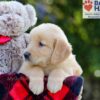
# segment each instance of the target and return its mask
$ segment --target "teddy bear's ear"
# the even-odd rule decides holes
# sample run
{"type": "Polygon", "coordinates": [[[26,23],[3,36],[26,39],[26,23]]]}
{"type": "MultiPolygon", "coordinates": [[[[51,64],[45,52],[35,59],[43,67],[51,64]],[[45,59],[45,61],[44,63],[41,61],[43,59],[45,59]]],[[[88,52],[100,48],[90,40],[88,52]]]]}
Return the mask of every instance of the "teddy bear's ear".
{"type": "Polygon", "coordinates": [[[31,25],[31,26],[35,25],[37,21],[36,12],[33,6],[29,4],[25,5],[30,21],[31,25]]]}

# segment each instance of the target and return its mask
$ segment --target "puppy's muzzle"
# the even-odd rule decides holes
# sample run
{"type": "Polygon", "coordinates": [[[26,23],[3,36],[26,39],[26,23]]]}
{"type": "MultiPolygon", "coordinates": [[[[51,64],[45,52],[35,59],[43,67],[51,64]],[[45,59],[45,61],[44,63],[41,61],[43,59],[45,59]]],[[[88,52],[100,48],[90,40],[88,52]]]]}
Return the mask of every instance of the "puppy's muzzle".
{"type": "Polygon", "coordinates": [[[24,55],[25,59],[28,60],[30,59],[30,55],[32,55],[28,52],[25,52],[24,55]]]}

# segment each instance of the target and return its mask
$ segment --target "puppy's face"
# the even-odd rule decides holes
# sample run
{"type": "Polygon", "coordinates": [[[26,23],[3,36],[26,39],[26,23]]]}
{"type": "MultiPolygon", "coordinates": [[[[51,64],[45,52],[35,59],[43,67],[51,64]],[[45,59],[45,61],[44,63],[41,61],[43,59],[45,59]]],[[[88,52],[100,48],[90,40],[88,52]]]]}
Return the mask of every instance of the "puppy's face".
{"type": "Polygon", "coordinates": [[[58,28],[58,26],[51,24],[43,24],[33,29],[30,34],[30,39],[29,44],[24,54],[26,60],[31,63],[31,64],[36,65],[43,67],[45,67],[49,64],[57,64],[61,62],[67,58],[71,52],[71,47],[68,42],[60,28],[58,28]]]}

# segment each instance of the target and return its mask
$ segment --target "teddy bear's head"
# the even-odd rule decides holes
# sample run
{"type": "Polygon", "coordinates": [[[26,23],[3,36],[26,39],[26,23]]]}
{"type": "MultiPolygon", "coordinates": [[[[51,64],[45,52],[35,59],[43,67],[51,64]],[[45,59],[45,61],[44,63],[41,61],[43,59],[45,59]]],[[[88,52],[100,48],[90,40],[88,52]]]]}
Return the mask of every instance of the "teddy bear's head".
{"type": "Polygon", "coordinates": [[[27,30],[27,29],[35,24],[37,20],[35,9],[30,5],[28,4],[29,5],[24,5],[16,1],[7,1],[9,2],[5,1],[1,1],[3,2],[0,2],[0,35],[11,36],[17,36],[21,34],[27,30]]]}

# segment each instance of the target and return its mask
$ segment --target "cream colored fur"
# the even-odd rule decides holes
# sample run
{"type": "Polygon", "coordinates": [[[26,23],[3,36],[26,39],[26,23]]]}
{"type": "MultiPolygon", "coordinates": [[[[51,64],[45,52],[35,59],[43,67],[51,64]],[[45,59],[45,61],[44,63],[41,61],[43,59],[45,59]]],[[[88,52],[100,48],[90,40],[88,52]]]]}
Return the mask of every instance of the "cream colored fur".
{"type": "Polygon", "coordinates": [[[82,70],[80,66],[76,60],[76,59],[72,52],[72,47],[68,41],[68,40],[61,28],[60,28],[56,25],[48,23],[44,24],[42,24],[36,27],[31,31],[30,35],[30,39],[29,44],[26,50],[24,51],[30,53],[30,56],[28,60],[25,60],[20,70],[20,72],[24,73],[25,74],[29,77],[30,81],[30,88],[33,92],[33,93],[38,95],[39,94],[43,91],[44,87],[43,78],[44,80],[44,75],[48,75],[48,79],[47,88],[53,93],[54,93],[60,90],[62,86],[64,79],[67,77],[74,75],[80,76],[82,74],[82,70]],[[42,47],[41,45],[40,43],[42,43],[42,47]]]}

